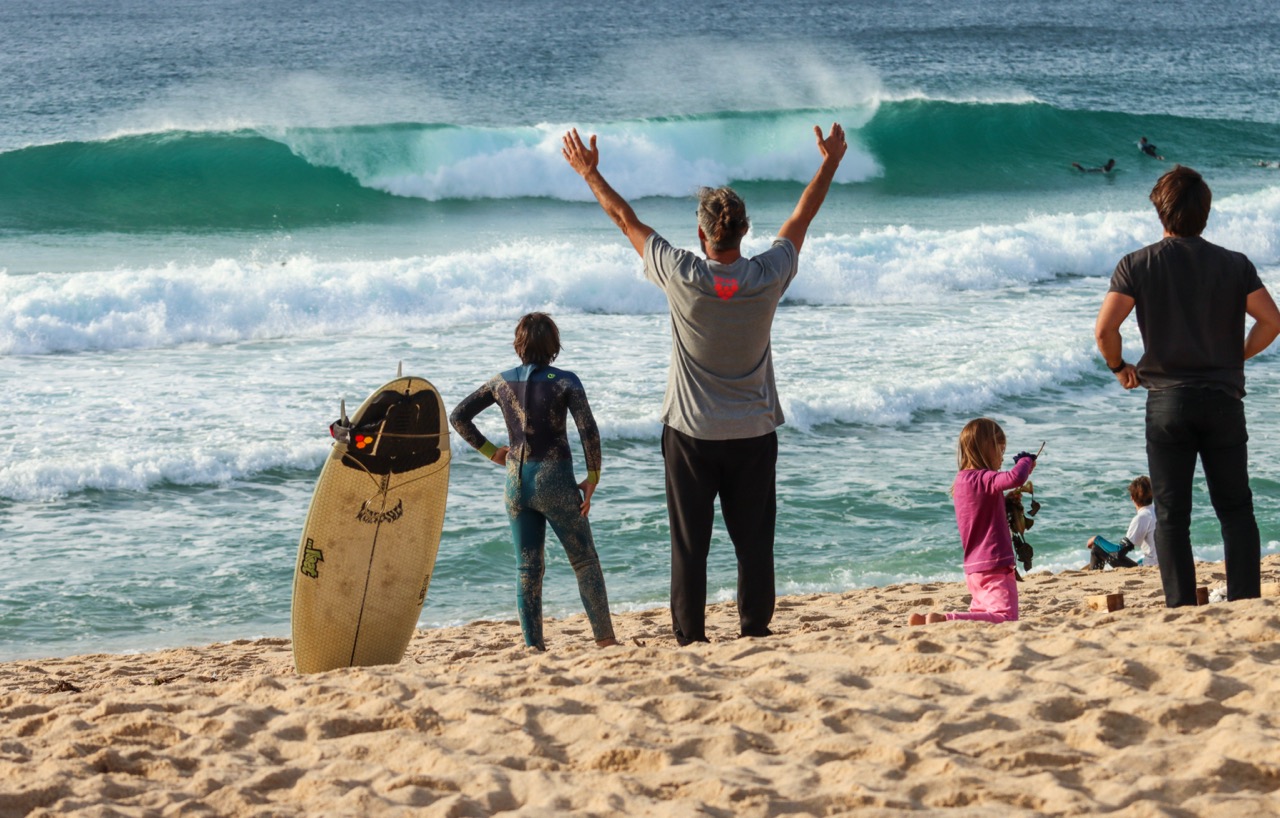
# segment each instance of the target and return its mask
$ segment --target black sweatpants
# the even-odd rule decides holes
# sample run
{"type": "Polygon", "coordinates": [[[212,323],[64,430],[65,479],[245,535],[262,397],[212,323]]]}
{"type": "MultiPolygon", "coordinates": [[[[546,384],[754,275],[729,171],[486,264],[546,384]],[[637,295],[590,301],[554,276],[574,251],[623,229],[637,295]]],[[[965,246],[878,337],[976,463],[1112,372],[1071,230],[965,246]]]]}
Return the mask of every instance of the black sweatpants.
{"type": "Polygon", "coordinates": [[[724,522],[735,549],[738,565],[737,597],[741,636],[767,636],[775,607],[775,590],[773,554],[776,514],[777,432],[754,438],[726,440],[701,440],[664,426],[662,448],[665,463],[667,504],[671,533],[671,608],[674,634],[681,645],[705,640],[705,609],[707,593],[707,563],[712,532],[715,500],[719,495],[724,522]]]}

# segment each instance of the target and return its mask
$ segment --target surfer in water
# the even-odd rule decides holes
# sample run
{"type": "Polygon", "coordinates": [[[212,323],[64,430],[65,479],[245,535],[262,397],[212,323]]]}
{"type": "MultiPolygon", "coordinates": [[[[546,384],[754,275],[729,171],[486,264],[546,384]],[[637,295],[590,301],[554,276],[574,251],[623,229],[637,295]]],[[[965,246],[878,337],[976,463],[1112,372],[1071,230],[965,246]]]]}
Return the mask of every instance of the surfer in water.
{"type": "Polygon", "coordinates": [[[740,245],[750,226],[743,201],[731,188],[704,188],[698,193],[697,230],[703,255],[675,247],[639,219],[630,205],[601,176],[595,135],[585,144],[575,129],[564,136],[562,153],[643,260],[645,277],[665,292],[669,307],[672,354],[662,414],[667,507],[671,534],[671,609],[674,636],[681,645],[708,641],[705,629],[708,563],[716,498],[738,561],[737,598],[740,637],[768,637],[775,608],[774,544],[776,515],[777,427],[784,422],[771,362],[771,327],[776,307],[798,271],[799,253],[810,224],[819,211],[848,145],[841,125],[833,124],[828,136],[814,127],[821,164],[769,249],[751,258],[742,254],[740,245]]]}
{"type": "Polygon", "coordinates": [[[1155,159],[1162,160],[1166,158],[1159,154],[1157,148],[1153,143],[1148,142],[1147,138],[1143,135],[1137,144],[1141,152],[1155,159]]]}
{"type": "Polygon", "coordinates": [[[1091,173],[1110,173],[1115,166],[1116,162],[1114,158],[1110,158],[1106,164],[1100,167],[1085,167],[1078,163],[1072,163],[1072,167],[1082,172],[1091,173]]]}
{"type": "Polygon", "coordinates": [[[543,651],[542,591],[546,527],[549,522],[565,550],[577,579],[580,595],[598,646],[618,645],[612,626],[604,579],[588,520],[592,496],[598,483],[602,459],[599,433],[580,380],[572,372],[550,366],[561,350],[558,327],[548,314],[536,312],[523,316],[516,327],[514,347],[523,364],[495,376],[458,404],[449,418],[454,429],[485,457],[507,468],[505,498],[518,564],[517,607],[525,644],[543,651]],[[502,409],[510,444],[497,448],[472,422],[477,414],[496,403],[502,409]],[[582,483],[575,482],[571,452],[566,434],[566,416],[571,413],[577,426],[586,459],[587,477],[582,483]]]}

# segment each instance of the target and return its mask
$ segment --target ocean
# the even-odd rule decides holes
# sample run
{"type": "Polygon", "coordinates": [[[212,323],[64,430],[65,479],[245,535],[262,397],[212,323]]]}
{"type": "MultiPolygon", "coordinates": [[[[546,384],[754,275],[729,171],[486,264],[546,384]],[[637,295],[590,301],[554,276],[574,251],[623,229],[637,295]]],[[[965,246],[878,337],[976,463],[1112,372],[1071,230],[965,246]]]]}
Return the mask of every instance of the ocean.
{"type": "MultiPolygon", "coordinates": [[[[1090,534],[1119,536],[1131,515],[1125,485],[1145,469],[1142,391],[1123,392],[1095,352],[1092,324],[1117,259],[1161,236],[1146,193],[1175,161],[1201,170],[1216,194],[1206,238],[1250,255],[1273,293],[1280,285],[1280,13],[1273,2],[1244,0],[1211,15],[1199,4],[935,2],[646,3],[642,8],[568,2],[265,3],[116,0],[8,0],[0,6],[0,373],[12,424],[0,441],[0,660],[147,649],[289,634],[290,585],[299,535],[341,399],[353,406],[403,368],[434,382],[450,407],[492,375],[517,363],[509,344],[520,314],[549,310],[563,330],[561,365],[582,377],[604,438],[604,470],[591,515],[614,611],[666,606],[669,560],[658,421],[670,349],[664,297],[642,277],[640,261],[558,153],[568,127],[599,135],[602,171],[644,220],[676,244],[696,249],[693,190],[730,183],[744,195],[754,224],[746,249],[765,249],[819,163],[811,126],[843,122],[851,148],[803,249],[799,275],[777,315],[772,346],[787,423],[780,431],[777,570],[782,595],[961,579],[961,556],[948,494],[957,434],[968,418],[991,415],[1006,428],[1010,453],[1046,444],[1036,475],[1035,571],[1080,568],[1090,534]],[[1078,173],[1073,167],[1117,159],[1112,174],[1078,173]],[[1139,153],[1140,136],[1155,142],[1166,162],[1139,153]]],[[[454,438],[449,510],[421,627],[515,618],[514,558],[502,502],[503,473],[454,438]]],[[[1252,483],[1265,552],[1280,549],[1280,366],[1273,348],[1247,364],[1252,483]]],[[[548,543],[547,616],[581,612],[571,571],[554,538],[548,543]]],[[[1221,537],[1200,478],[1192,533],[1197,556],[1221,559],[1221,537]]],[[[733,599],[733,549],[718,526],[708,576],[713,600],[733,599]]],[[[1142,354],[1135,322],[1124,326],[1126,359],[1142,354]]],[[[479,418],[492,438],[505,435],[496,409],[479,418]]]]}

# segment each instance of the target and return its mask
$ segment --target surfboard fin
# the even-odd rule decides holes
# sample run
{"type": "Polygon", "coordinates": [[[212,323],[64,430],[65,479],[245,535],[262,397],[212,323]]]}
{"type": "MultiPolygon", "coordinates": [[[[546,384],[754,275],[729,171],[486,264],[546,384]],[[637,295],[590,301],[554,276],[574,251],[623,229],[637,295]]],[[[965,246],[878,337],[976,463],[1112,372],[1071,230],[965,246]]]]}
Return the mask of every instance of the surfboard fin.
{"type": "Polygon", "coordinates": [[[403,364],[402,360],[398,362],[397,369],[397,378],[403,377],[403,371],[402,373],[403,364]]]}
{"type": "Polygon", "coordinates": [[[337,441],[343,443],[349,442],[350,438],[350,421],[347,415],[345,404],[345,399],[340,399],[340,419],[330,424],[329,430],[332,437],[337,441]]]}

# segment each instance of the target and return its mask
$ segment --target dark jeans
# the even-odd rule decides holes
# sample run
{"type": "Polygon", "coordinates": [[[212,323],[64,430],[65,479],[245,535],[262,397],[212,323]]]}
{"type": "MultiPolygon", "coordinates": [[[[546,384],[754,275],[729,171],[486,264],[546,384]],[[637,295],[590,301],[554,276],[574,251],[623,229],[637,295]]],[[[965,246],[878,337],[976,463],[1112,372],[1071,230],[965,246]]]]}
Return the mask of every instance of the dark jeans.
{"type": "Polygon", "coordinates": [[[735,548],[738,564],[737,597],[741,636],[767,636],[775,605],[775,589],[773,552],[776,515],[776,483],[777,433],[754,438],[727,440],[701,440],[664,426],[662,445],[666,477],[666,492],[672,544],[671,603],[673,630],[679,644],[708,640],[705,633],[707,563],[713,527],[715,498],[719,496],[724,523],[735,548]]]}
{"type": "Polygon", "coordinates": [[[1155,543],[1168,608],[1196,604],[1196,576],[1190,540],[1192,485],[1197,456],[1201,459],[1210,497],[1221,527],[1225,553],[1228,600],[1260,597],[1260,538],[1254,514],[1247,468],[1247,433],[1242,400],[1213,388],[1177,388],[1149,392],[1146,408],[1147,452],[1157,520],[1155,543]]]}

